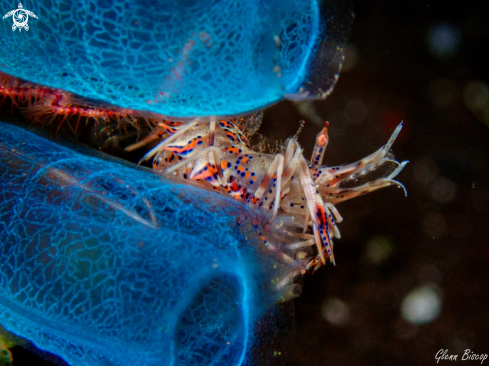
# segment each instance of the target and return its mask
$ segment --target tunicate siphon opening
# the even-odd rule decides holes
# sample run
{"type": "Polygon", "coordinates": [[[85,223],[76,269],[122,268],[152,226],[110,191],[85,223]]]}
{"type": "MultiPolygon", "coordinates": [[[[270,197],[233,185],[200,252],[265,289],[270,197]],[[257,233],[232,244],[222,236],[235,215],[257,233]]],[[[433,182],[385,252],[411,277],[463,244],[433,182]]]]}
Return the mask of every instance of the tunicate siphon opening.
{"type": "Polygon", "coordinates": [[[174,364],[180,366],[194,366],[201,365],[224,366],[239,365],[246,345],[246,327],[243,309],[244,305],[243,298],[243,288],[238,279],[230,274],[222,274],[205,283],[200,290],[182,313],[175,330],[174,343],[174,364]]]}

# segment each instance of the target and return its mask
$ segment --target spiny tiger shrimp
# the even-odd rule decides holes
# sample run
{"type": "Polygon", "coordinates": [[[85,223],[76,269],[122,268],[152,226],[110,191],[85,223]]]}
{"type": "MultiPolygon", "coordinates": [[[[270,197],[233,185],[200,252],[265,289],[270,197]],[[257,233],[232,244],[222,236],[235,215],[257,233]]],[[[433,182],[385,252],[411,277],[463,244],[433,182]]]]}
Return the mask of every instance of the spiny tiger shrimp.
{"type": "Polygon", "coordinates": [[[59,116],[57,131],[69,117],[78,117],[74,131],[77,131],[81,119],[108,122],[112,120],[125,129],[127,125],[133,125],[140,132],[139,119],[145,120],[149,126],[157,126],[150,134],[126,150],[135,150],[155,140],[161,140],[143,159],[153,158],[153,167],[167,175],[178,177],[195,182],[202,187],[212,188],[236,199],[271,212],[270,225],[274,224],[273,218],[280,212],[282,230],[266,230],[258,233],[265,247],[277,253],[280,258],[303,269],[317,268],[326,263],[326,256],[334,264],[332,239],[341,237],[335,222],[341,222],[342,218],[334,205],[342,201],[394,184],[404,189],[403,185],[393,179],[403,169],[407,162],[399,163],[390,157],[389,151],[402,126],[398,126],[385,146],[369,156],[355,163],[336,167],[325,167],[321,166],[328,140],[328,122],[317,137],[310,163],[306,160],[295,136],[287,141],[279,155],[253,151],[246,137],[252,135],[259,126],[259,118],[216,120],[195,119],[189,123],[163,120],[160,115],[109,106],[97,106],[70,93],[21,80],[0,72],[0,107],[6,99],[11,99],[13,108],[27,103],[26,114],[36,122],[50,117],[49,125],[59,116]],[[369,181],[370,173],[385,165],[389,164],[386,175],[369,181]],[[308,262],[303,259],[310,256],[301,249],[316,245],[318,254],[308,262]],[[276,242],[284,239],[276,233],[287,234],[292,240],[286,240],[287,254],[282,250],[283,246],[276,242]]]}
{"type": "MultiPolygon", "coordinates": [[[[390,149],[403,125],[398,126],[386,144],[374,153],[355,163],[340,166],[330,167],[321,166],[328,141],[328,121],[317,136],[311,160],[307,161],[295,136],[285,142],[282,153],[270,154],[253,151],[247,139],[242,121],[234,119],[222,120],[211,118],[210,120],[196,119],[186,124],[165,121],[159,122],[156,129],[144,140],[127,148],[132,150],[140,147],[151,140],[162,140],[144,156],[143,160],[153,159],[153,167],[168,175],[190,180],[249,204],[270,211],[272,220],[280,212],[281,217],[290,217],[289,221],[280,223],[287,234],[295,238],[295,242],[287,245],[291,251],[316,245],[318,253],[303,266],[302,271],[312,268],[317,269],[326,263],[327,259],[334,264],[333,238],[341,238],[337,224],[343,220],[334,204],[394,184],[405,190],[401,183],[393,179],[401,172],[408,161],[400,163],[391,158],[390,149]],[[387,174],[370,181],[363,179],[385,164],[390,164],[387,174]]],[[[264,231],[258,233],[265,247],[277,252],[276,235],[264,231]]],[[[287,262],[297,264],[307,255],[301,251],[295,251],[296,260],[281,251],[279,256],[287,262]]]]}

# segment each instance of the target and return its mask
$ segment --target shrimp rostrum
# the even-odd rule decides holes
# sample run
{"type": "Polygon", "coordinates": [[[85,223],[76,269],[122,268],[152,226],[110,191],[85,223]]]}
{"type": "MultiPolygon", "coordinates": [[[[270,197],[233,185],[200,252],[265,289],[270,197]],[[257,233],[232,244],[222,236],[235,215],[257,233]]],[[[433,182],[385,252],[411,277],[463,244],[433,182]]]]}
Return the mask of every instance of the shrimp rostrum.
{"type": "Polygon", "coordinates": [[[280,153],[270,154],[254,151],[248,142],[245,124],[236,119],[220,120],[213,118],[208,121],[198,119],[186,124],[164,121],[159,122],[153,132],[143,141],[134,145],[136,149],[147,141],[160,139],[159,143],[144,156],[143,160],[153,159],[153,167],[169,175],[191,180],[254,206],[270,211],[271,221],[279,214],[289,220],[281,220],[281,232],[293,238],[287,245],[293,256],[277,250],[281,238],[271,231],[258,233],[265,246],[273,251],[279,252],[280,257],[287,262],[298,264],[302,271],[312,268],[317,269],[328,261],[334,264],[333,238],[341,238],[337,225],[343,219],[335,207],[336,203],[392,185],[404,188],[402,184],[393,179],[408,162],[399,163],[393,159],[390,149],[403,125],[398,126],[387,143],[374,153],[352,164],[333,167],[321,166],[328,140],[328,121],[317,137],[311,160],[307,161],[295,136],[287,140],[280,153]],[[317,248],[317,252],[311,256],[307,252],[311,246],[317,248]]]}

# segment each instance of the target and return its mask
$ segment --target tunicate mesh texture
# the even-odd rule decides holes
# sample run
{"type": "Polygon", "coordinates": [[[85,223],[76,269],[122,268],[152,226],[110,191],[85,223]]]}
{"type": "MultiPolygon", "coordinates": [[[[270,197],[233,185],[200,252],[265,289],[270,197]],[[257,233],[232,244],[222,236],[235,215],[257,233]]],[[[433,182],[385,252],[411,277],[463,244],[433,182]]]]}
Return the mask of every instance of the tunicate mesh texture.
{"type": "MultiPolygon", "coordinates": [[[[210,0],[102,1],[90,0],[80,1],[40,0],[26,3],[24,8],[34,13],[38,18],[28,17],[29,30],[12,30],[13,16],[0,20],[0,41],[2,45],[0,56],[0,70],[17,77],[129,108],[151,111],[174,117],[189,117],[215,115],[235,115],[258,109],[284,98],[303,99],[323,97],[329,93],[336,82],[343,58],[342,49],[353,17],[348,1],[332,0],[210,0]]],[[[4,14],[19,7],[16,1],[2,2],[0,11],[4,14]]]]}
{"type": "Polygon", "coordinates": [[[113,366],[156,365],[251,365],[250,357],[261,340],[255,325],[273,305],[280,295],[272,284],[295,269],[281,264],[271,255],[261,250],[251,222],[259,228],[267,220],[264,214],[236,201],[202,189],[169,181],[147,169],[134,167],[117,159],[88,151],[83,154],[13,126],[0,122],[0,324],[10,331],[31,341],[38,347],[61,357],[71,365],[113,366]]]}

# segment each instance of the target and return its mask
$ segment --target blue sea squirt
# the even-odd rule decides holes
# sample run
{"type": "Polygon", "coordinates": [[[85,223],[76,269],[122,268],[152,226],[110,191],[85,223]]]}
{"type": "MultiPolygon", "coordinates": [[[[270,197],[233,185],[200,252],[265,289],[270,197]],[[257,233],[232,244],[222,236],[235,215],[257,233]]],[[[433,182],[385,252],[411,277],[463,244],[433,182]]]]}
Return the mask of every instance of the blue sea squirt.
{"type": "MultiPolygon", "coordinates": [[[[285,98],[300,100],[326,96],[332,89],[338,77],[343,59],[343,48],[353,17],[349,2],[334,0],[251,0],[127,1],[121,0],[110,2],[97,0],[83,1],[38,0],[24,5],[39,18],[29,18],[29,31],[12,31],[12,18],[0,20],[0,71],[37,83],[65,90],[127,108],[150,111],[173,117],[191,117],[236,115],[259,109],[285,98]]],[[[16,2],[10,2],[11,6],[2,8],[5,13],[18,7],[16,2]]]]}
{"type": "Polygon", "coordinates": [[[243,115],[284,99],[305,100],[327,96],[335,85],[343,59],[342,49],[353,17],[348,2],[311,0],[142,2],[63,1],[43,0],[28,5],[36,16],[27,32],[14,32],[6,19],[1,22],[0,84],[0,97],[26,109],[37,123],[47,116],[61,126],[64,121],[77,132],[81,116],[91,122],[125,126],[140,118],[150,122],[150,134],[127,149],[135,150],[156,142],[143,157],[154,165],[152,171],[74,144],[63,146],[15,126],[0,122],[0,323],[10,332],[22,336],[73,365],[244,365],[271,364],[270,356],[255,357],[263,335],[258,325],[275,303],[290,299],[301,290],[296,281],[300,274],[334,260],[332,239],[340,237],[336,223],[342,220],[334,204],[388,185],[403,186],[392,180],[405,166],[393,160],[389,150],[401,127],[395,131],[387,145],[357,163],[330,168],[321,165],[328,139],[326,125],[318,135],[312,159],[307,161],[295,136],[273,155],[253,150],[246,138],[248,130],[229,116],[243,115]]]}
{"type": "Polygon", "coordinates": [[[206,190],[166,179],[148,170],[90,151],[79,152],[54,143],[17,127],[0,123],[0,257],[0,322],[7,330],[30,340],[38,347],[56,354],[72,365],[232,365],[249,364],[254,348],[261,341],[254,326],[274,303],[294,289],[288,275],[298,269],[282,263],[260,243],[256,230],[270,221],[266,213],[206,190]]]}

